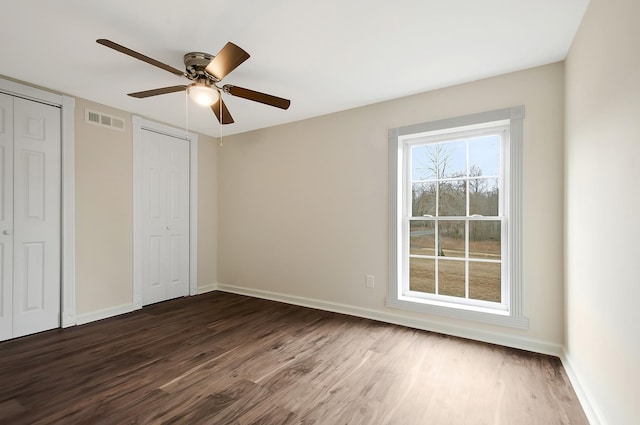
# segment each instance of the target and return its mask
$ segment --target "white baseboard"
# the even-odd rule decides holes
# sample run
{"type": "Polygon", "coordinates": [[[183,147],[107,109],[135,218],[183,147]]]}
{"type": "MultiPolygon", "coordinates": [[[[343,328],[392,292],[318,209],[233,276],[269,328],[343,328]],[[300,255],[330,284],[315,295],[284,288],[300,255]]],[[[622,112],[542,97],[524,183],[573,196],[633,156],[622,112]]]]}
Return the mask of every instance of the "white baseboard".
{"type": "Polygon", "coordinates": [[[602,419],[602,415],[600,414],[598,409],[593,401],[593,398],[579,379],[579,374],[574,365],[569,354],[568,354],[565,349],[560,357],[565,370],[584,411],[589,421],[590,425],[605,425],[606,422],[602,419]]]}
{"type": "Polygon", "coordinates": [[[202,294],[214,291],[218,289],[218,285],[216,283],[212,283],[212,284],[203,285],[199,285],[197,289],[197,295],[202,294]]]}
{"type": "MultiPolygon", "coordinates": [[[[198,294],[208,293],[216,290],[286,303],[370,319],[464,338],[555,356],[565,359],[562,346],[525,338],[521,338],[487,331],[483,331],[435,322],[425,319],[412,318],[392,313],[302,297],[230,285],[215,283],[198,287],[198,294]]],[[[80,325],[130,312],[136,310],[134,304],[126,304],[75,316],[76,323],[80,325]]]]}
{"type": "Polygon", "coordinates": [[[465,338],[553,356],[560,357],[563,352],[562,346],[532,339],[522,338],[486,331],[482,331],[451,325],[447,325],[425,319],[417,319],[383,311],[369,309],[336,303],[278,293],[217,283],[217,290],[227,292],[307,307],[365,318],[403,326],[465,338]]]}
{"type": "Polygon", "coordinates": [[[88,313],[80,314],[76,316],[76,324],[80,325],[116,316],[122,314],[128,313],[135,310],[134,304],[125,304],[123,305],[117,306],[104,309],[88,313]]]}
{"type": "MultiPolygon", "coordinates": [[[[92,312],[76,315],[76,325],[80,325],[116,316],[122,314],[128,313],[137,309],[134,304],[125,304],[118,306],[112,307],[92,312]]],[[[197,287],[197,294],[202,294],[217,290],[217,283],[197,287]]]]}

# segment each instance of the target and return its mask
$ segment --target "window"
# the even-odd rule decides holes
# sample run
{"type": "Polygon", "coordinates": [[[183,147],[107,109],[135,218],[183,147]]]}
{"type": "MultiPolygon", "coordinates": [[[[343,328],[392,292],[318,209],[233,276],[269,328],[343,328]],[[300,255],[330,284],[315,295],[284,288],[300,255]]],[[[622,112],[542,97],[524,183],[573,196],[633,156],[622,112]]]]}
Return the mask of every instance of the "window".
{"type": "Polygon", "coordinates": [[[460,117],[390,130],[390,269],[391,273],[388,306],[428,313],[518,327],[528,327],[528,321],[522,314],[520,267],[520,209],[521,155],[523,106],[460,117]]]}

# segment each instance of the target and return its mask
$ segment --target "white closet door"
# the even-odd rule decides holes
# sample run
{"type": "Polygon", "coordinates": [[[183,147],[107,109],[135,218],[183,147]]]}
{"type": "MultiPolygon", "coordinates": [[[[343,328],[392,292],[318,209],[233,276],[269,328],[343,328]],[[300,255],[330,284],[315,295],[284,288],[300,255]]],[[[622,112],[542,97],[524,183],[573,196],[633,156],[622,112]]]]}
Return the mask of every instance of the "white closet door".
{"type": "Polygon", "coordinates": [[[0,270],[0,340],[5,340],[13,337],[13,315],[12,311],[13,297],[13,97],[0,93],[0,270]]]}
{"type": "Polygon", "coordinates": [[[166,171],[168,180],[167,195],[167,215],[166,219],[167,239],[167,265],[168,269],[167,290],[167,299],[189,295],[189,143],[184,140],[167,137],[168,149],[168,158],[166,171]]]}
{"type": "Polygon", "coordinates": [[[189,145],[187,141],[151,131],[142,130],[142,244],[141,248],[142,262],[142,304],[146,305],[182,296],[189,295],[189,145]]]}
{"type": "Polygon", "coordinates": [[[14,170],[13,288],[13,336],[16,337],[59,327],[60,301],[60,252],[61,142],[60,109],[51,106],[14,97],[14,170]]]}
{"type": "Polygon", "coordinates": [[[60,163],[61,145],[60,110],[55,107],[6,95],[0,93],[0,334],[0,340],[17,337],[58,327],[60,322],[60,206],[61,186],[60,163]]]}

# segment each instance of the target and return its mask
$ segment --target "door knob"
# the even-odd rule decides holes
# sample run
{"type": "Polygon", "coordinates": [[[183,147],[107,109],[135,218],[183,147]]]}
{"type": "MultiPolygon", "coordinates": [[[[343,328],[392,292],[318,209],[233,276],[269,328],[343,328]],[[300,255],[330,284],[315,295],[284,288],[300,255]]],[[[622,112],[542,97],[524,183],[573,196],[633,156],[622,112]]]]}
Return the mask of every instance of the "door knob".
{"type": "Polygon", "coordinates": [[[6,230],[5,230],[2,232],[4,236],[5,235],[11,235],[12,233],[12,231],[8,229],[6,230]]]}

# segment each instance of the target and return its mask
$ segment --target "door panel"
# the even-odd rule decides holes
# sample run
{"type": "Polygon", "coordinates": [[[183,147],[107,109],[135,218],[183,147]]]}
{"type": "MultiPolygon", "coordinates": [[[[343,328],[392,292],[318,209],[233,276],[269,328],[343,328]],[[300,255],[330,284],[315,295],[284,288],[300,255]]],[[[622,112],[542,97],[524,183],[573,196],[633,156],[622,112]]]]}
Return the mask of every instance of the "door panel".
{"type": "Polygon", "coordinates": [[[169,182],[167,194],[168,198],[168,205],[166,221],[167,225],[168,247],[169,280],[167,289],[169,298],[188,295],[189,291],[189,169],[189,151],[188,142],[170,137],[168,148],[167,174],[169,182]]]}
{"type": "Polygon", "coordinates": [[[37,242],[33,243],[23,243],[24,270],[22,271],[24,280],[23,300],[18,301],[22,303],[22,310],[27,311],[40,310],[44,308],[45,286],[45,273],[44,269],[45,259],[45,244],[42,242],[37,242]]]}
{"type": "Polygon", "coordinates": [[[189,206],[188,200],[189,192],[189,146],[187,141],[143,129],[142,134],[142,242],[142,304],[146,305],[165,300],[188,295],[189,291],[189,206]]]}
{"type": "Polygon", "coordinates": [[[30,219],[34,219],[40,221],[45,221],[45,154],[41,152],[24,151],[22,152],[22,162],[24,166],[24,185],[27,190],[25,199],[26,203],[25,212],[25,216],[30,219]]]}
{"type": "Polygon", "coordinates": [[[13,318],[13,337],[20,336],[58,327],[60,308],[60,171],[60,110],[54,107],[22,99],[14,98],[14,204],[13,208],[14,222],[13,318]]]}
{"type": "Polygon", "coordinates": [[[142,293],[143,305],[159,302],[166,299],[166,277],[164,271],[166,260],[166,241],[165,230],[166,208],[166,178],[163,168],[165,162],[163,148],[163,141],[159,134],[143,131],[143,230],[144,234],[142,275],[143,279],[142,293]]]}
{"type": "Polygon", "coordinates": [[[149,251],[148,255],[149,267],[149,272],[148,291],[142,298],[151,302],[157,302],[165,299],[166,291],[164,287],[163,276],[163,264],[164,260],[163,249],[163,235],[149,235],[149,251]]]}
{"type": "Polygon", "coordinates": [[[13,97],[0,93],[0,340],[12,339],[13,329],[13,316],[12,312],[13,294],[13,186],[13,97]]]}

